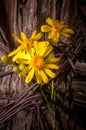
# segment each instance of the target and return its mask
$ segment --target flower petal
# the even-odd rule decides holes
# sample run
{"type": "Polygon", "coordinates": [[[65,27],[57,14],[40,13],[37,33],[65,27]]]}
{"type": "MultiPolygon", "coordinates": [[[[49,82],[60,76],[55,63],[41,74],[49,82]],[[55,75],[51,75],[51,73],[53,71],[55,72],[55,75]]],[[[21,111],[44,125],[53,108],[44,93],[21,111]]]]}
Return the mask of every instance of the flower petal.
{"type": "Polygon", "coordinates": [[[42,25],[41,28],[42,33],[43,32],[47,32],[51,31],[51,27],[48,25],[42,25]]]}
{"type": "Polygon", "coordinates": [[[51,56],[50,54],[45,60],[45,62],[50,63],[55,63],[61,60],[59,59],[61,58],[56,58],[51,56]]]}
{"type": "Polygon", "coordinates": [[[48,46],[43,56],[44,57],[48,56],[51,52],[52,52],[53,48],[52,46],[48,46]]]}
{"type": "Polygon", "coordinates": [[[19,63],[22,64],[29,64],[30,63],[29,60],[17,59],[16,60],[16,61],[19,65],[19,63]]]}
{"type": "Polygon", "coordinates": [[[21,37],[22,41],[25,41],[27,39],[25,34],[22,32],[20,34],[20,39],[21,37]]]}
{"type": "Polygon", "coordinates": [[[23,42],[16,34],[12,34],[12,35],[15,39],[16,41],[22,44],[23,42]]]}
{"type": "Polygon", "coordinates": [[[41,38],[43,35],[41,32],[37,34],[34,39],[37,40],[41,39],[41,38]]]}
{"type": "Polygon", "coordinates": [[[54,25],[56,25],[60,24],[60,21],[56,19],[54,20],[53,21],[54,25]]]}
{"type": "Polygon", "coordinates": [[[56,32],[52,31],[50,33],[49,31],[48,38],[48,39],[52,39],[56,34],[56,32]]]}
{"type": "Polygon", "coordinates": [[[44,67],[52,69],[57,69],[55,70],[59,69],[59,66],[56,65],[51,63],[52,64],[45,64],[45,66],[44,67]]]}
{"type": "Polygon", "coordinates": [[[60,37],[60,34],[57,32],[53,39],[54,42],[58,42],[60,37]]]}
{"type": "Polygon", "coordinates": [[[53,21],[49,16],[46,20],[47,23],[52,26],[53,25],[53,21]]]}
{"type": "Polygon", "coordinates": [[[34,46],[35,54],[37,57],[38,53],[38,41],[34,41],[34,46]]]}
{"type": "Polygon", "coordinates": [[[70,34],[66,33],[68,32],[61,31],[60,34],[66,37],[70,37],[70,34]]]}
{"type": "Polygon", "coordinates": [[[34,30],[32,33],[31,37],[30,38],[30,39],[34,39],[36,35],[37,31],[38,30],[34,30]]]}
{"type": "Polygon", "coordinates": [[[28,56],[28,55],[21,52],[17,53],[12,59],[14,63],[17,59],[27,59],[27,60],[32,58],[28,56]]]}
{"type": "Polygon", "coordinates": [[[26,83],[30,83],[34,75],[34,69],[32,68],[26,77],[25,80],[26,83]]]}
{"type": "Polygon", "coordinates": [[[47,68],[42,69],[44,70],[44,71],[49,77],[54,78],[56,77],[56,74],[49,69],[47,68]]]}
{"type": "Polygon", "coordinates": [[[27,51],[31,58],[32,57],[34,56],[34,48],[31,48],[31,46],[27,44],[27,51]]]}
{"type": "Polygon", "coordinates": [[[66,37],[70,37],[70,34],[74,34],[74,31],[72,29],[66,28],[68,29],[64,29],[59,33],[62,35],[66,37]]]}
{"type": "Polygon", "coordinates": [[[44,83],[48,83],[49,82],[48,78],[42,69],[41,71],[40,69],[40,74],[42,79],[44,83]]]}
{"type": "Polygon", "coordinates": [[[68,28],[66,29],[64,29],[63,32],[71,34],[74,34],[74,31],[72,29],[68,28]]]}
{"type": "Polygon", "coordinates": [[[41,76],[38,69],[37,72],[35,69],[35,76],[38,84],[41,84],[42,82],[41,76]]]}
{"type": "Polygon", "coordinates": [[[65,25],[64,21],[61,21],[60,24],[61,27],[64,27],[64,23],[65,25]]]}
{"type": "Polygon", "coordinates": [[[18,48],[8,54],[8,57],[10,57],[16,54],[16,52],[17,54],[20,49],[20,47],[18,47],[18,48]]]}
{"type": "Polygon", "coordinates": [[[28,66],[24,68],[23,71],[19,73],[19,77],[24,77],[28,72],[30,68],[29,66],[28,66]]]}
{"type": "Polygon", "coordinates": [[[36,54],[40,56],[43,56],[46,50],[48,45],[49,45],[49,42],[47,41],[44,41],[40,42],[35,42],[34,46],[35,48],[36,54]]]}

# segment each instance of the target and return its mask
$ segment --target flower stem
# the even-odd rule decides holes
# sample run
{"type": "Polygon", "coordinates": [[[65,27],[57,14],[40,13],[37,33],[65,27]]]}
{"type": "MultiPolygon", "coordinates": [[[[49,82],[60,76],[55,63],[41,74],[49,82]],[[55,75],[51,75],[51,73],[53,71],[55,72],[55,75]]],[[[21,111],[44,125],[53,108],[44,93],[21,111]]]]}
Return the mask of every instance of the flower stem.
{"type": "Polygon", "coordinates": [[[61,129],[59,125],[59,122],[57,120],[55,115],[55,111],[52,109],[52,105],[51,104],[48,100],[42,89],[40,89],[40,91],[46,103],[46,105],[54,120],[56,124],[56,128],[57,126],[58,130],[62,130],[61,129]]]}

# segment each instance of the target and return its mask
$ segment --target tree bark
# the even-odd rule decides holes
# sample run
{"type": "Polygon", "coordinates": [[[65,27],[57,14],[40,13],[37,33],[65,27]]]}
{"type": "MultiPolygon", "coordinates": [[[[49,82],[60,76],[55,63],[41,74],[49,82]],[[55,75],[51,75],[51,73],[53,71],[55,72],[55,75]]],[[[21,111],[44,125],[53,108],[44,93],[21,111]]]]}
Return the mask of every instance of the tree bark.
{"type": "MultiPolygon", "coordinates": [[[[30,36],[33,30],[36,29],[40,30],[40,26],[45,23],[45,19],[48,17],[50,17],[56,19],[63,20],[72,27],[75,27],[73,26],[78,25],[79,20],[78,13],[77,0],[52,0],[0,0],[0,44],[6,45],[9,51],[12,50],[17,47],[17,42],[11,37],[12,33],[14,33],[18,35],[18,37],[21,31],[22,31],[28,36],[30,36]]],[[[24,88],[25,90],[27,89],[27,85],[24,83],[23,79],[19,79],[19,77],[15,74],[11,73],[13,74],[10,74],[1,78],[0,79],[0,102],[1,104],[10,102],[11,98],[16,98],[23,90],[24,88]]],[[[34,110],[28,112],[25,110],[23,110],[20,112],[12,118],[12,120],[1,130],[19,130],[17,129],[25,130],[29,130],[32,128],[31,127],[35,130],[38,128],[30,126],[33,121],[34,116],[34,110]]],[[[62,128],[64,127],[64,130],[68,130],[69,128],[72,130],[72,127],[74,128],[75,125],[73,121],[71,128],[71,121],[67,124],[69,117],[68,119],[67,114],[64,119],[64,114],[63,112],[61,116],[62,128]],[[62,119],[64,120],[66,121],[62,121],[62,119]]],[[[61,86],[61,90],[63,94],[65,93],[65,95],[70,94],[70,85],[69,85],[71,80],[69,80],[69,83],[65,86],[63,82],[59,85],[58,89],[59,91],[61,86]]],[[[10,66],[6,66],[1,69],[1,72],[10,70],[10,66]]],[[[65,102],[64,99],[61,99],[63,103],[63,104],[67,104],[67,107],[69,104],[67,98],[65,98],[65,102]]],[[[52,130],[56,129],[54,123],[50,123],[52,124],[52,130]]],[[[84,129],[80,127],[80,130],[84,129]]],[[[79,130],[79,127],[76,129],[79,130]]],[[[4,52],[0,52],[1,54],[4,52]]],[[[62,81],[62,76],[61,79],[62,81]]]]}

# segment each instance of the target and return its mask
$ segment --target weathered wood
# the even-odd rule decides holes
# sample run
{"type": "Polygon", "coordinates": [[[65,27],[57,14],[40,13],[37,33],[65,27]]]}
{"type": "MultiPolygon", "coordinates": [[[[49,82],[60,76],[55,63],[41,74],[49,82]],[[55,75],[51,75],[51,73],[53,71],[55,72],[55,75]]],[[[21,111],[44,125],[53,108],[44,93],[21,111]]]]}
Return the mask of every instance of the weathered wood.
{"type": "Polygon", "coordinates": [[[81,62],[80,64],[80,62],[76,62],[75,67],[75,74],[77,75],[78,74],[84,76],[86,75],[86,63],[81,62]]]}
{"type": "Polygon", "coordinates": [[[74,79],[72,83],[73,93],[73,98],[74,102],[75,102],[82,106],[86,107],[86,80],[82,80],[78,79],[78,81],[76,78],[75,81],[74,79]]]}
{"type": "Polygon", "coordinates": [[[74,71],[75,77],[72,82],[73,94],[74,102],[78,103],[80,105],[84,105],[82,106],[86,107],[86,63],[84,63],[76,62],[75,67],[75,73],[74,71]]]}
{"type": "MultiPolygon", "coordinates": [[[[18,35],[22,30],[27,36],[31,36],[30,35],[34,29],[39,29],[40,31],[40,26],[44,23],[46,18],[49,17],[54,18],[58,18],[59,20],[63,20],[67,23],[72,27],[74,26],[78,26],[79,21],[77,0],[62,0],[64,1],[56,0],[0,0],[0,42],[4,44],[9,47],[9,50],[13,50],[17,45],[18,44],[11,36],[12,32],[18,35]]],[[[0,79],[0,100],[1,104],[5,103],[10,102],[12,98],[16,98],[22,91],[22,90],[27,89],[27,85],[24,83],[23,79],[19,79],[19,77],[15,74],[11,74],[0,79]]],[[[34,130],[38,130],[38,128],[33,124],[37,125],[37,120],[36,122],[34,117],[38,115],[33,114],[38,112],[33,110],[28,112],[29,111],[25,110],[17,114],[2,130],[19,130],[17,129],[25,130],[23,129],[28,130],[32,129],[34,130]]],[[[71,108],[70,101],[69,102],[71,91],[71,86],[72,82],[71,78],[72,76],[71,72],[67,72],[66,74],[61,74],[61,76],[57,77],[57,83],[58,97],[63,104],[69,108],[71,108]]],[[[83,130],[83,128],[78,126],[72,119],[72,126],[70,117],[61,110],[59,110],[60,119],[62,127],[64,130],[75,129],[75,123],[76,125],[76,130],[83,130]]],[[[58,130],[55,126],[55,122],[51,121],[52,123],[52,127],[51,125],[52,130],[58,130]]],[[[7,67],[2,68],[2,71],[6,71],[10,70],[10,66],[5,66],[7,67]]],[[[79,84],[78,82],[74,83],[73,81],[73,86],[79,84]]],[[[81,84],[79,89],[84,90],[80,88],[82,87],[81,86],[84,86],[82,82],[81,84]]],[[[50,118],[49,113],[45,114],[49,116],[48,119],[50,118]]],[[[78,87],[74,87],[74,89],[76,88],[78,87]]],[[[76,91],[77,93],[77,90],[73,90],[76,91]]],[[[48,129],[50,128],[45,127],[48,129]]],[[[58,117],[58,112],[57,115],[58,117]]]]}
{"type": "MultiPolygon", "coordinates": [[[[56,0],[25,0],[25,2],[22,1],[24,0],[0,0],[0,28],[1,28],[0,32],[2,37],[1,36],[0,41],[8,46],[10,50],[12,50],[16,47],[18,43],[12,38],[11,34],[14,33],[18,35],[19,37],[19,33],[22,31],[28,36],[30,36],[33,30],[36,29],[40,30],[40,25],[44,23],[45,19],[50,16],[50,17],[54,18],[58,17],[57,14],[58,14],[57,9],[60,13],[58,6],[60,6],[60,2],[56,0]]],[[[17,74],[12,74],[1,78],[0,79],[0,99],[1,104],[3,104],[11,101],[12,97],[13,98],[15,99],[25,88],[27,88],[23,81],[23,80],[18,78],[17,74]]],[[[17,114],[3,129],[1,127],[1,130],[17,130],[19,129],[24,130],[29,130],[31,129],[38,130],[37,124],[35,120],[35,114],[33,110],[28,112],[26,109],[26,111],[24,110],[17,114]]],[[[7,71],[10,70],[10,66],[3,68],[3,71],[7,71]]],[[[53,126],[55,126],[54,123],[53,126]]],[[[47,130],[47,127],[46,128],[47,130]]]]}
{"type": "Polygon", "coordinates": [[[86,107],[86,63],[84,62],[85,63],[81,62],[83,63],[77,62],[76,62],[75,66],[74,77],[72,81],[73,96],[73,107],[76,114],[78,118],[79,119],[80,119],[83,124],[83,126],[84,124],[86,128],[85,122],[86,120],[85,116],[86,117],[85,111],[86,107]]]}

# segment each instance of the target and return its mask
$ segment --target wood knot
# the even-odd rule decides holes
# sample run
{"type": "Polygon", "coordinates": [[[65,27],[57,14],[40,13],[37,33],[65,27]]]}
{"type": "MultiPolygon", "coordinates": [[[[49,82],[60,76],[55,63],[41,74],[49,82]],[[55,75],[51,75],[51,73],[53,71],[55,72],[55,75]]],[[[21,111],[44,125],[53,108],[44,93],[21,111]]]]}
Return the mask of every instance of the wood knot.
{"type": "Polygon", "coordinates": [[[28,0],[19,0],[20,4],[25,5],[27,1],[28,0]]]}

